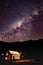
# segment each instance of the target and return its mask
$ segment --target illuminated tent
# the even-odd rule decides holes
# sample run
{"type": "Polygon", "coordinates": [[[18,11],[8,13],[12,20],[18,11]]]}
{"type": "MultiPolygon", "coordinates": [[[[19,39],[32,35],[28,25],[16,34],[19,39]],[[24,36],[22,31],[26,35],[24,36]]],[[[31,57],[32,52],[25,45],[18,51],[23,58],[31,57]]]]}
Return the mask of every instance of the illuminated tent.
{"type": "Polygon", "coordinates": [[[12,60],[15,59],[20,59],[20,53],[16,51],[13,51],[9,50],[9,52],[12,56],[12,60]]]}

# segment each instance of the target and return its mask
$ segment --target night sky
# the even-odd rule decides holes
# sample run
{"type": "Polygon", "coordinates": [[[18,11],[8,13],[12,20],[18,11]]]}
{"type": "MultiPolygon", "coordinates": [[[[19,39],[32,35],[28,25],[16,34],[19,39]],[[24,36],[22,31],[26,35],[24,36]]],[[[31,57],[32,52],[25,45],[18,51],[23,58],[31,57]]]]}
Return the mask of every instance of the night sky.
{"type": "Polygon", "coordinates": [[[32,39],[32,40],[37,39],[43,39],[43,0],[2,0],[4,1],[0,0],[0,40],[3,41],[9,42],[22,41],[26,41],[32,39]]]}

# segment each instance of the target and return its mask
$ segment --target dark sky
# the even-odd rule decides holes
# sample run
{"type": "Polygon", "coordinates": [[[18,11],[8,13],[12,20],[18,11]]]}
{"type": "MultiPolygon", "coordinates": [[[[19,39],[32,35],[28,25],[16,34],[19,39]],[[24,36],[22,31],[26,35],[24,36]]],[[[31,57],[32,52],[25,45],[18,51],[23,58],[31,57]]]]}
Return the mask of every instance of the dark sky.
{"type": "MultiPolygon", "coordinates": [[[[41,1],[43,1],[43,0],[3,0],[4,1],[0,0],[0,34],[2,34],[3,37],[3,32],[5,34],[6,31],[10,30],[10,28],[12,28],[12,26],[15,26],[15,23],[17,23],[18,21],[21,21],[23,17],[25,19],[25,17],[26,17],[26,20],[29,14],[31,14],[34,9],[37,8],[41,6],[41,1]],[[27,17],[26,17],[27,16],[27,17]]],[[[18,25],[16,25],[18,27],[18,25]]]]}
{"type": "Polygon", "coordinates": [[[2,0],[4,1],[1,0],[0,3],[0,28],[2,31],[6,29],[7,27],[8,29],[10,25],[14,23],[12,22],[17,22],[15,21],[22,17],[26,15],[24,14],[28,12],[31,10],[35,7],[37,6],[38,2],[37,0],[29,0],[31,1],[27,0],[2,0]]]}

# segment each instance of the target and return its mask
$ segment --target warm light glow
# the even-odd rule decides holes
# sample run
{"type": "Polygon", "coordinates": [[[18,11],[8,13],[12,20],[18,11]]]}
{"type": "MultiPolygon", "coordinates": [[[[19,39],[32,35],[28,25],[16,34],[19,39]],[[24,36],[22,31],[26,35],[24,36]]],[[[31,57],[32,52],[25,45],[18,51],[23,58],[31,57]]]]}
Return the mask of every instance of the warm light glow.
{"type": "Polygon", "coordinates": [[[20,59],[20,53],[16,51],[13,51],[9,50],[10,54],[12,54],[12,60],[15,59],[20,59]]]}
{"type": "Polygon", "coordinates": [[[20,55],[20,53],[16,51],[13,51],[9,50],[10,54],[14,54],[12,55],[16,54],[14,55],[20,55]]]}

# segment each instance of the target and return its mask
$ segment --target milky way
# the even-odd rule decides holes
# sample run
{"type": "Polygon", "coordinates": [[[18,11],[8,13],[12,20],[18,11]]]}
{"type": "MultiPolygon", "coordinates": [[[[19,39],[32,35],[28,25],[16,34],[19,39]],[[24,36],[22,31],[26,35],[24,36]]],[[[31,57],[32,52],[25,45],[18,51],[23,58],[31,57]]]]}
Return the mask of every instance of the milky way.
{"type": "Polygon", "coordinates": [[[37,0],[34,0],[30,2],[30,1],[26,0],[26,2],[24,2],[24,0],[22,1],[21,2],[16,0],[16,1],[13,2],[13,1],[6,1],[7,2],[3,1],[4,3],[7,3],[7,5],[5,4],[5,5],[2,3],[4,5],[4,7],[0,5],[1,11],[0,12],[1,13],[1,16],[0,16],[0,39],[1,41],[6,41],[6,42],[26,41],[32,39],[33,40],[35,39],[36,40],[36,39],[43,39],[43,0],[40,1],[40,0],[38,1],[37,0]],[[14,2],[16,2],[16,4],[14,5],[14,2]],[[21,5],[20,3],[22,3],[21,5]],[[32,5],[34,3],[34,5],[32,5]],[[2,11],[2,9],[4,10],[2,11]],[[4,13],[3,11],[5,11],[4,13]],[[17,9],[15,10],[15,9],[17,9]],[[6,10],[8,10],[6,11],[6,10]],[[17,10],[19,10],[17,11],[17,10]],[[10,13],[10,12],[12,12],[10,13]],[[7,13],[9,13],[7,14],[7,13]],[[3,17],[3,16],[5,16],[3,17]],[[3,21],[1,22],[1,21],[3,21]],[[17,1],[17,2],[16,1],[17,1]],[[20,3],[19,2],[20,2],[20,3]],[[12,3],[13,3],[13,4],[12,3]],[[9,5],[10,4],[10,5],[9,5]],[[18,6],[17,6],[18,5],[18,6]],[[11,10],[11,11],[10,10],[11,10]],[[2,11],[2,12],[1,11],[2,11]],[[3,19],[3,20],[2,20],[3,19]],[[2,34],[2,35],[1,35],[2,34]]]}

